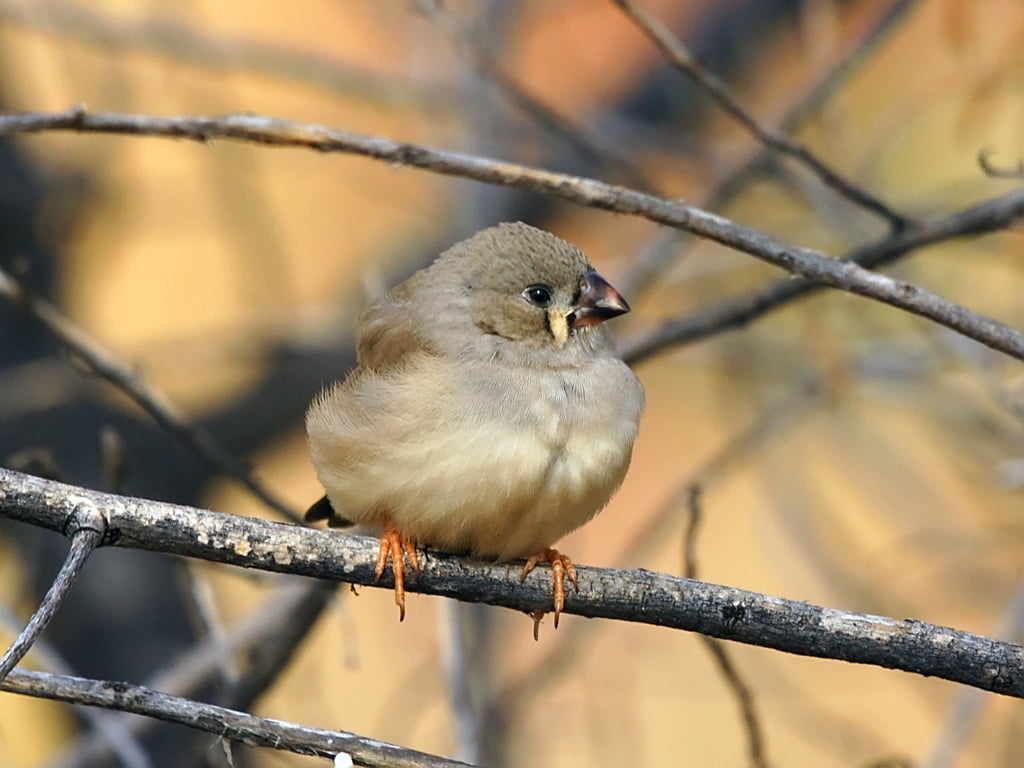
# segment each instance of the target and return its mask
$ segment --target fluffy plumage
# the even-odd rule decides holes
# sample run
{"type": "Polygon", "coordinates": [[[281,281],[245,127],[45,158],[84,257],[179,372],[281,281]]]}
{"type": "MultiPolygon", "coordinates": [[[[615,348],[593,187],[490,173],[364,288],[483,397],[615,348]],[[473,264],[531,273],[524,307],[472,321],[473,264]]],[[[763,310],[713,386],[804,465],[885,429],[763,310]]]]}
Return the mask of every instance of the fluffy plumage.
{"type": "Polygon", "coordinates": [[[313,463],[335,513],[352,522],[393,530],[415,544],[502,560],[544,553],[557,539],[591,519],[607,502],[625,475],[645,398],[639,381],[617,355],[602,320],[629,310],[623,299],[594,272],[584,255],[570,244],[546,232],[516,222],[487,229],[445,251],[434,263],[368,306],[358,324],[357,367],[345,380],[325,390],[312,404],[305,418],[313,463]]]}

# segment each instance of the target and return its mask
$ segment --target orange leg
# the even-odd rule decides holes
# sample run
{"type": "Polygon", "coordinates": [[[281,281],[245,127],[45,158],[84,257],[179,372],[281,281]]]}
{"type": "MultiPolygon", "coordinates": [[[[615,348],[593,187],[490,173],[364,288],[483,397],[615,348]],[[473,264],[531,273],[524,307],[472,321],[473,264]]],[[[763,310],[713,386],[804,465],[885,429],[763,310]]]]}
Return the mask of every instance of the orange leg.
{"type": "MultiPolygon", "coordinates": [[[[529,573],[542,561],[550,563],[552,570],[554,601],[554,627],[558,627],[559,617],[565,603],[565,593],[564,582],[567,575],[575,589],[579,589],[576,571],[572,560],[568,557],[551,548],[547,548],[527,560],[521,575],[521,582],[525,580],[529,573]]],[[[535,639],[540,618],[543,614],[534,614],[535,623],[534,630],[535,639]]]]}
{"type": "Polygon", "coordinates": [[[405,613],[405,591],[404,587],[405,561],[406,557],[414,570],[419,571],[420,567],[418,554],[412,542],[400,532],[391,520],[387,519],[384,525],[375,570],[376,581],[380,579],[389,559],[392,563],[394,578],[395,602],[400,611],[400,621],[404,621],[405,613]]]}

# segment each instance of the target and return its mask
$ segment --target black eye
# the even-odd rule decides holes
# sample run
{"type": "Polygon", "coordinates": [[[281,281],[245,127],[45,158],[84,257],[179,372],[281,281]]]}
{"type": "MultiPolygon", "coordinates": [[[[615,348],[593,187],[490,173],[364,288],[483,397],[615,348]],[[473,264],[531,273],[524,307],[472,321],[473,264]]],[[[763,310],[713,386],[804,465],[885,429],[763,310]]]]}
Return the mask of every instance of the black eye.
{"type": "Polygon", "coordinates": [[[541,284],[536,284],[528,287],[524,290],[522,295],[530,302],[535,305],[541,307],[546,307],[550,304],[552,297],[552,289],[548,286],[541,284]]]}

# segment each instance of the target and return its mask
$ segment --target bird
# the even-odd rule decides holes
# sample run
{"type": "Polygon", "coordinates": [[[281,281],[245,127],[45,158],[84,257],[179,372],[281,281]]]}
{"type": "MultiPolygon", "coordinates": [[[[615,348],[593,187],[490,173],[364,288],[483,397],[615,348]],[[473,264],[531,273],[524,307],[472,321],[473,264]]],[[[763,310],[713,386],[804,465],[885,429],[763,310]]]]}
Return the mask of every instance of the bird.
{"type": "MultiPolygon", "coordinates": [[[[391,561],[400,620],[405,620],[405,563],[419,571],[418,548],[429,548],[500,562],[525,559],[521,582],[543,561],[551,565],[555,628],[566,601],[565,579],[579,589],[575,565],[552,545],[599,513],[621,484],[628,468],[646,397],[640,381],[619,356],[604,321],[631,311],[627,302],[594,268],[580,249],[546,231],[516,221],[487,228],[445,250],[435,261],[366,306],[356,325],[356,366],[344,379],[327,387],[311,402],[305,421],[312,463],[326,494],[305,513],[307,522],[326,520],[333,526],[357,525],[381,536],[375,571],[378,581],[391,561]]],[[[543,612],[534,614],[534,635],[543,612]]]]}

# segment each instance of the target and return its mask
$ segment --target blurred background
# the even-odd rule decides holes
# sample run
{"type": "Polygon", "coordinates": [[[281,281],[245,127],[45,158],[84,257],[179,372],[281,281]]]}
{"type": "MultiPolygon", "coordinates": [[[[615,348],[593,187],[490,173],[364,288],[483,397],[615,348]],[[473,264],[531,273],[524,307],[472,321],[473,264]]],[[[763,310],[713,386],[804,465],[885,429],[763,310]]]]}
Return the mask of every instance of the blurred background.
{"type": "MultiPolygon", "coordinates": [[[[244,458],[275,495],[300,512],[322,493],[307,458],[301,420],[310,398],[353,366],[352,322],[363,304],[468,234],[500,221],[522,220],[572,240],[629,299],[634,312],[613,325],[627,346],[662,324],[785,277],[748,257],[631,218],[359,158],[236,144],[54,133],[0,140],[0,266],[53,304],[232,453],[244,458]]],[[[1024,378],[1019,364],[909,314],[827,290],[736,329],[633,361],[649,398],[629,477],[607,511],[559,545],[579,563],[682,573],[688,487],[702,489],[696,555],[701,579],[848,610],[911,618],[1019,641],[1024,613],[1024,378]]],[[[795,163],[770,158],[741,173],[760,147],[657,51],[611,1],[431,2],[312,0],[302,3],[0,0],[0,109],[113,111],[191,116],[246,112],[416,142],[605,180],[692,202],[795,243],[839,254],[886,235],[885,222],[841,199],[795,163]]],[[[412,595],[401,626],[388,590],[312,591],[305,582],[113,548],[98,552],[29,663],[38,668],[141,683],[307,725],[346,731],[488,765],[751,765],[736,697],[698,637],[681,632],[565,616],[558,632],[546,620],[535,643],[528,616],[412,595]]],[[[769,126],[787,121],[794,135],[845,176],[912,218],[943,214],[1010,190],[1015,182],[985,177],[976,160],[983,148],[1003,167],[1024,157],[1024,7],[1019,0],[686,0],[648,0],[647,5],[769,126]]],[[[767,761],[776,766],[1015,766],[1024,764],[1024,704],[904,673],[727,645],[756,706],[767,761]]],[[[252,516],[280,516],[163,431],[115,389],[91,375],[34,320],[0,303],[0,463],[77,484],[252,516]]],[[[0,694],[0,765],[226,765],[223,750],[201,733],[114,716],[119,756],[95,738],[95,712],[0,694]]],[[[922,250],[887,271],[1022,329],[1021,229],[922,250]]],[[[0,642],[7,644],[38,603],[67,549],[63,538],[0,519],[0,642]]],[[[235,747],[235,766],[314,765],[317,759],[235,747]]]]}

